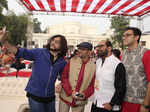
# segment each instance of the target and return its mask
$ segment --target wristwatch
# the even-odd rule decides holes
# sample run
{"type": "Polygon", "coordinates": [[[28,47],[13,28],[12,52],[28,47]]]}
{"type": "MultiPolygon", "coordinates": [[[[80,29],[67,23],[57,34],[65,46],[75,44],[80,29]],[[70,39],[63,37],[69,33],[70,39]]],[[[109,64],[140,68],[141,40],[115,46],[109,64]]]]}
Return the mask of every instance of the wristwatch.
{"type": "Polygon", "coordinates": [[[142,106],[146,109],[150,109],[150,106],[148,105],[146,105],[142,104],[142,106]]]}

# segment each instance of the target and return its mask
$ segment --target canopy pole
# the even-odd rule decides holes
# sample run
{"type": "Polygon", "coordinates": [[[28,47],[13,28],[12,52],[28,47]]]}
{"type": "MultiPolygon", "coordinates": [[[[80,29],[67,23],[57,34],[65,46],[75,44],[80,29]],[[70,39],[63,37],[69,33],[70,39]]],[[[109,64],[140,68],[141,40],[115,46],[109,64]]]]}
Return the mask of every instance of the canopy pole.
{"type": "Polygon", "coordinates": [[[143,18],[141,17],[137,17],[137,26],[143,33],[144,29],[143,22],[143,18]]]}
{"type": "Polygon", "coordinates": [[[28,14],[28,23],[26,37],[27,35],[27,48],[30,49],[33,47],[33,41],[32,43],[33,38],[32,40],[33,34],[33,23],[30,22],[33,22],[33,14],[29,13],[28,14]]]}

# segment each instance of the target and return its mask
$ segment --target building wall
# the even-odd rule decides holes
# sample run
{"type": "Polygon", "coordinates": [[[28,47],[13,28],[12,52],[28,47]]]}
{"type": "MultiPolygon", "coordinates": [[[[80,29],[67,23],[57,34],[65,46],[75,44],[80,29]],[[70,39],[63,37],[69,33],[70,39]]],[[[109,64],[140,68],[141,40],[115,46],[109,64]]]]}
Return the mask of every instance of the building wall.
{"type": "MultiPolygon", "coordinates": [[[[100,40],[107,39],[111,37],[112,34],[113,36],[112,30],[109,30],[104,34],[103,35],[98,33],[97,29],[99,28],[91,26],[83,24],[82,24],[79,22],[67,22],[60,24],[56,24],[49,27],[47,32],[46,34],[42,33],[33,33],[32,36],[32,41],[34,41],[34,46],[33,44],[32,48],[37,47],[42,48],[43,46],[43,45],[47,44],[47,40],[52,36],[58,34],[64,35],[66,37],[68,44],[68,46],[73,46],[75,48],[77,44],[81,43],[82,42],[87,41],[93,44],[93,46],[96,46],[100,40]]],[[[141,42],[145,43],[144,47],[149,48],[150,50],[150,35],[142,35],[141,40],[141,42]]]]}
{"type": "Polygon", "coordinates": [[[144,47],[150,49],[150,34],[146,35],[142,35],[141,38],[141,42],[142,40],[145,44],[144,47]]]}
{"type": "Polygon", "coordinates": [[[111,37],[110,36],[109,34],[104,35],[98,34],[97,30],[98,28],[92,26],[80,24],[79,22],[65,22],[67,23],[53,25],[48,28],[48,32],[47,34],[37,33],[33,33],[33,38],[31,39],[35,42],[35,46],[33,47],[38,47],[42,48],[47,42],[48,38],[49,38],[54,35],[59,34],[64,35],[66,38],[68,42],[69,47],[70,46],[74,46],[74,47],[78,44],[84,41],[87,41],[93,44],[93,46],[96,46],[100,40],[106,39],[111,37]]]}

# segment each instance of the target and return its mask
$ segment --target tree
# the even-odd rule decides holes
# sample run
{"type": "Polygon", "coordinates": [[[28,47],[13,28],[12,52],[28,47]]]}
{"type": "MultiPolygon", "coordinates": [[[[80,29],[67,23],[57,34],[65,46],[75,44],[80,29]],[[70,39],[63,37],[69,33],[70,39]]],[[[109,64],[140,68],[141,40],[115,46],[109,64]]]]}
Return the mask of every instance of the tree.
{"type": "Polygon", "coordinates": [[[7,0],[0,0],[0,13],[1,15],[4,8],[7,9],[8,9],[8,5],[7,2],[8,4],[7,0]]]}
{"type": "Polygon", "coordinates": [[[122,39],[122,35],[125,28],[129,26],[129,19],[127,17],[121,16],[115,16],[111,18],[111,29],[115,30],[114,31],[114,35],[112,37],[112,41],[114,42],[112,42],[114,46],[118,46],[123,49],[124,49],[122,39]]]}
{"type": "Polygon", "coordinates": [[[8,7],[7,0],[0,0],[0,27],[4,26],[3,22],[5,19],[5,17],[2,13],[3,9],[5,8],[7,11],[8,7]]]}
{"type": "Polygon", "coordinates": [[[35,19],[34,17],[33,22],[33,29],[34,33],[41,33],[42,31],[40,27],[41,24],[36,17],[35,19]]]}
{"type": "Polygon", "coordinates": [[[8,16],[7,15],[4,23],[6,25],[8,32],[9,30],[8,40],[9,42],[15,45],[16,45],[20,44],[21,46],[21,42],[24,41],[26,44],[27,38],[26,34],[27,32],[27,26],[29,22],[28,17],[28,15],[22,14],[24,15],[16,16],[14,13],[12,14],[8,16]]]}
{"type": "Polygon", "coordinates": [[[28,24],[30,24],[31,23],[32,25],[31,21],[29,21],[28,17],[29,16],[24,14],[17,16],[16,15],[14,12],[10,11],[9,10],[8,15],[3,15],[2,12],[4,8],[7,10],[8,10],[8,4],[7,0],[0,0],[0,28],[3,28],[1,27],[6,26],[7,30],[8,31],[9,31],[8,37],[8,41],[12,44],[16,45],[21,44],[22,41],[24,41],[26,45],[27,38],[26,34],[27,32],[27,28],[28,24]]]}

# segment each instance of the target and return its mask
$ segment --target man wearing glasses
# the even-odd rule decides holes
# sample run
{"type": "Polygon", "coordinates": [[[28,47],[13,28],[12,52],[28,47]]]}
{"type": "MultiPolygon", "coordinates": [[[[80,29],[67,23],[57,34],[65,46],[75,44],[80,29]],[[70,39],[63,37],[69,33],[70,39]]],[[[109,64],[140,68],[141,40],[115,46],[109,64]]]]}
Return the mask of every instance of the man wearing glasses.
{"type": "Polygon", "coordinates": [[[123,106],[122,112],[149,112],[150,106],[150,50],[147,49],[142,47],[139,43],[141,35],[141,33],[140,29],[133,27],[130,27],[126,28],[123,34],[123,44],[128,47],[124,52],[122,57],[122,61],[125,66],[127,75],[126,74],[127,85],[127,89],[124,101],[123,106]]]}
{"type": "Polygon", "coordinates": [[[92,107],[91,112],[120,112],[120,106],[123,100],[125,94],[126,86],[126,81],[125,76],[126,74],[124,65],[123,65],[119,59],[112,54],[112,45],[110,41],[103,40],[99,43],[98,47],[99,47],[98,53],[99,59],[97,59],[96,64],[96,86],[94,96],[94,101],[92,107]]]}
{"type": "Polygon", "coordinates": [[[84,112],[85,104],[87,104],[87,100],[94,92],[95,73],[95,66],[94,62],[90,60],[90,57],[92,49],[92,44],[91,44],[87,42],[84,42],[77,45],[79,54],[79,56],[78,58],[74,57],[69,61],[65,67],[61,78],[62,84],[62,88],[60,94],[59,112],[69,112],[70,108],[72,109],[72,112],[84,112]]]}

